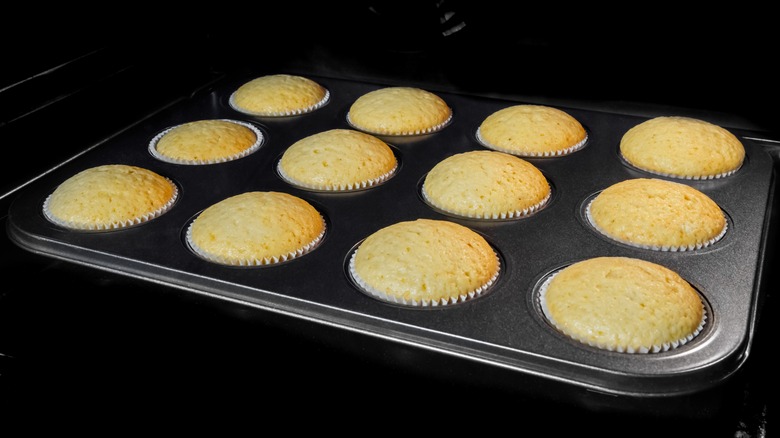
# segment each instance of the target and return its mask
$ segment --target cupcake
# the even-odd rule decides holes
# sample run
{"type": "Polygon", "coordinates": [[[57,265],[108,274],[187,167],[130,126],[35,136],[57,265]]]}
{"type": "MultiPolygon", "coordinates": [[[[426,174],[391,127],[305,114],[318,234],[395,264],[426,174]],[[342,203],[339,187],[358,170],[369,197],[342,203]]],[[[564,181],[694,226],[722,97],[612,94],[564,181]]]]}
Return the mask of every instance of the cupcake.
{"type": "Polygon", "coordinates": [[[566,155],[578,150],[584,146],[587,140],[587,132],[578,120],[569,114],[561,110],[547,106],[522,104],[512,106],[496,111],[484,119],[478,128],[476,134],[478,141],[487,148],[523,157],[550,157],[566,155]]]}
{"type": "Polygon", "coordinates": [[[323,106],[328,102],[330,95],[329,91],[321,85],[311,79],[301,76],[282,74],[273,74],[259,77],[245,83],[235,90],[231,96],[229,102],[232,108],[240,112],[253,116],[278,117],[298,115],[311,112],[323,106]]]}
{"type": "Polygon", "coordinates": [[[587,218],[594,228],[604,235],[619,242],[633,246],[649,249],[667,251],[682,251],[699,249],[709,246],[722,238],[727,231],[727,221],[721,208],[709,197],[695,188],[680,183],[658,179],[649,179],[640,178],[627,180],[614,184],[600,192],[588,205],[586,209],[587,218]]]}
{"type": "Polygon", "coordinates": [[[144,223],[163,214],[171,208],[178,196],[178,188],[172,181],[150,170],[134,166],[118,164],[109,164],[86,169],[72,176],[60,184],[44,202],[43,211],[46,218],[57,225],[74,230],[104,230],[121,229],[144,223]]]}
{"type": "Polygon", "coordinates": [[[349,270],[356,284],[366,293],[386,302],[411,306],[444,306],[469,300],[483,294],[497,279],[500,267],[497,255],[485,239],[471,229],[449,221],[419,219],[412,221],[398,222],[374,232],[361,243],[350,259],[349,270]]]}
{"type": "Polygon", "coordinates": [[[212,262],[225,265],[246,266],[271,265],[290,260],[307,253],[316,247],[325,234],[325,222],[319,212],[309,203],[295,196],[279,192],[247,192],[230,197],[210,206],[200,213],[190,225],[186,234],[188,244],[196,254],[212,262]]]}
{"type": "Polygon", "coordinates": [[[309,136],[294,143],[285,151],[277,167],[278,171],[282,178],[291,184],[308,189],[330,191],[344,191],[357,190],[374,186],[382,183],[393,175],[398,165],[395,155],[389,146],[383,141],[371,135],[357,131],[345,129],[333,129],[309,136]]]}
{"type": "Polygon", "coordinates": [[[676,348],[690,341],[701,332],[706,320],[706,315],[703,302],[697,290],[672,269],[647,261],[625,257],[597,257],[569,265],[548,278],[542,285],[539,292],[539,301],[544,315],[559,331],[577,341],[605,350],[629,353],[655,353],[676,348]]]}
{"type": "Polygon", "coordinates": [[[424,199],[432,206],[448,213],[467,218],[492,219],[520,218],[536,212],[547,203],[551,195],[550,185],[543,174],[532,164],[516,156],[496,151],[471,151],[451,156],[436,164],[426,176],[421,190],[424,199]]]}
{"type": "Polygon", "coordinates": [[[348,123],[356,129],[376,135],[394,135],[403,136],[427,134],[441,130],[452,119],[452,110],[444,100],[437,95],[422,89],[411,87],[386,87],[369,92],[359,97],[351,106],[347,115],[348,123]]]}
{"type": "Polygon", "coordinates": [[[231,120],[200,120],[182,124],[165,130],[153,138],[149,145],[150,153],[160,160],[177,164],[194,165],[218,163],[234,160],[250,154],[259,148],[263,140],[263,135],[259,130],[250,124],[231,120]]]}
{"type": "Polygon", "coordinates": [[[738,138],[726,129],[708,122],[687,117],[677,117],[669,116],[650,119],[631,128],[623,136],[620,142],[620,155],[629,165],[648,172],[669,177],[698,180],[724,177],[732,174],[740,168],[745,158],[745,148],[738,138]]]}

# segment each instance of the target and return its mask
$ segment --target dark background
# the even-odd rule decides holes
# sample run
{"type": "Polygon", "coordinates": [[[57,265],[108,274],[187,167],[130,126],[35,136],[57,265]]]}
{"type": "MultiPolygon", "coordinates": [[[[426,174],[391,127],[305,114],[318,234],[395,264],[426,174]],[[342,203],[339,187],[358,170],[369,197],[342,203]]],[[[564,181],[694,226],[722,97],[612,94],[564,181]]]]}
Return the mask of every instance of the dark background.
{"type": "MultiPolygon", "coordinates": [[[[646,5],[624,10],[553,4],[539,5],[443,1],[410,2],[370,1],[308,4],[284,3],[250,7],[225,3],[203,9],[189,4],[165,12],[157,5],[121,4],[105,10],[72,6],[12,7],[3,15],[0,79],[0,145],[7,154],[0,162],[0,218],[24,184],[101,140],[227,72],[279,70],[395,84],[415,83],[425,88],[646,115],[680,114],[704,118],[724,126],[766,132],[766,138],[780,139],[777,71],[770,64],[779,47],[769,12],[736,8],[686,12],[673,5],[646,5]]],[[[553,387],[547,397],[526,397],[522,389],[503,387],[501,374],[486,377],[478,367],[456,366],[440,357],[285,318],[25,252],[3,237],[0,264],[7,279],[0,292],[0,398],[27,412],[71,411],[75,395],[86,401],[80,407],[100,413],[142,404],[152,411],[177,406],[198,411],[256,412],[269,405],[296,413],[296,419],[324,413],[339,421],[367,416],[384,427],[418,420],[441,428],[451,425],[509,424],[521,430],[612,432],[701,433],[711,436],[759,436],[775,427],[769,420],[776,395],[770,393],[765,319],[760,321],[754,356],[734,382],[710,398],[723,403],[716,415],[703,402],[701,418],[679,418],[630,405],[616,413],[588,400],[557,399],[553,387]]],[[[776,280],[769,283],[763,315],[773,312],[772,294],[776,280]]],[[[682,412],[697,412],[696,406],[684,406],[682,412]]]]}

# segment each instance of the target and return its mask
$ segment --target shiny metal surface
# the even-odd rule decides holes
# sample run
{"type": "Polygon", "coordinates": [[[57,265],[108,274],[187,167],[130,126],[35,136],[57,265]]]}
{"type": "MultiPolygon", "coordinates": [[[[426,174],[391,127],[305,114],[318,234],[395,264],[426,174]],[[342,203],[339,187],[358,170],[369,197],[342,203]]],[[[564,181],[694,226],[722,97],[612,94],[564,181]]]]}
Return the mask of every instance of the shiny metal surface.
{"type": "Polygon", "coordinates": [[[650,176],[624,166],[616,152],[621,133],[644,119],[640,116],[562,107],[584,124],[591,138],[582,150],[561,158],[530,159],[550,180],[554,193],[550,204],[535,215],[518,220],[491,222],[453,218],[432,210],[419,196],[419,185],[426,172],[440,160],[455,153],[482,148],[473,136],[480,121],[492,112],[517,101],[466,95],[434,90],[454,108],[454,121],[439,133],[411,138],[382,137],[396,149],[402,165],[397,175],[376,188],[345,194],[306,191],[286,184],[274,170],[285,148],[300,138],[330,128],[347,128],[346,110],[357,97],[384,84],[312,76],[331,91],[331,102],[313,113],[289,118],[250,118],[231,109],[226,100],[235,87],[259,72],[227,77],[122,132],[28,186],[10,206],[7,231],[15,243],[32,252],[267,311],[470,362],[479,368],[507,370],[507,385],[521,385],[528,381],[555,382],[559,392],[594,391],[612,396],[617,404],[630,400],[669,399],[716,388],[740,368],[750,351],[756,317],[760,311],[766,267],[765,250],[774,191],[773,161],[754,132],[735,130],[747,148],[747,162],[735,175],[719,180],[686,182],[712,197],[729,215],[731,228],[722,241],[704,250],[682,253],[655,252],[614,244],[589,229],[581,215],[581,203],[596,192],[622,179],[650,176]],[[603,351],[571,342],[547,325],[535,303],[536,285],[545,274],[575,261],[600,255],[622,255],[648,259],[676,270],[701,291],[713,313],[701,336],[675,351],[648,355],[630,355],[603,351]],[[408,309],[379,302],[357,291],[350,281],[344,265],[356,243],[384,225],[422,217],[449,220],[465,225],[482,234],[500,253],[504,268],[494,288],[485,297],[449,308],[408,309]],[[323,213],[330,227],[321,245],[314,252],[278,266],[253,268],[219,267],[194,256],[183,242],[183,231],[197,212],[226,197],[250,190],[280,190],[305,198],[323,213]],[[73,233],[48,223],[39,211],[42,201],[58,183],[83,168],[114,162],[144,166],[176,181],[182,194],[174,209],[147,224],[127,230],[104,233],[73,233]],[[147,150],[148,142],[161,131],[179,123],[206,118],[232,118],[252,123],[266,135],[266,142],[257,152],[236,161],[206,166],[182,166],[156,160],[147,150]]]}

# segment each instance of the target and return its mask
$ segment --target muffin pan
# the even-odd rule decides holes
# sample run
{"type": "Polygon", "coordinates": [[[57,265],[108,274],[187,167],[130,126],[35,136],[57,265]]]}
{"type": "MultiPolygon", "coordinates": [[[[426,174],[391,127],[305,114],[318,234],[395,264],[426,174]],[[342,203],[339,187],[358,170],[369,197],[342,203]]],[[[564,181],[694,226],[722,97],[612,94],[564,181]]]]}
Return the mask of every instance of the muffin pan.
{"type": "Polygon", "coordinates": [[[10,207],[7,232],[14,242],[32,252],[179,288],[189,293],[201,294],[442,354],[490,369],[496,367],[525,379],[631,398],[665,398],[700,392],[722,384],[739,369],[748,356],[762,294],[774,183],[773,162],[755,133],[732,130],[745,145],[746,163],[735,174],[715,180],[683,181],[710,196],[727,213],[729,229],[722,239],[706,248],[682,252],[653,251],[616,243],[594,231],[584,216],[583,204],[601,190],[624,179],[655,176],[629,167],[619,158],[618,145],[624,132],[647,118],[630,115],[560,107],[585,125],[589,138],[582,148],[564,157],[526,158],[544,173],[554,190],[546,206],[529,216],[504,220],[464,219],[434,210],[421,197],[419,185],[433,165],[455,153],[486,149],[477,141],[476,130],[483,119],[496,110],[522,102],[434,91],[453,108],[453,120],[438,133],[406,137],[380,137],[394,148],[400,163],[396,173],[384,183],[358,191],[342,193],[306,190],[286,183],[278,174],[275,166],[287,146],[304,137],[333,128],[351,129],[346,118],[349,107],[360,95],[388,85],[309,76],[330,90],[330,101],[311,113],[288,117],[263,118],[249,116],[230,108],[229,95],[253,75],[231,75],[145,119],[88,150],[28,185],[10,207]],[[596,256],[626,256],[652,261],[676,271],[702,294],[709,318],[701,333],[685,345],[660,353],[633,354],[604,351],[566,338],[547,322],[538,304],[538,286],[551,273],[574,262],[596,256]],[[462,224],[483,235],[501,256],[501,273],[487,295],[452,306],[407,309],[372,298],[356,288],[348,272],[348,261],[357,245],[371,233],[389,224],[419,218],[442,219],[462,224]],[[303,256],[277,265],[253,267],[221,266],[198,257],[188,247],[184,238],[188,224],[205,208],[227,197],[249,191],[282,191],[307,200],[322,213],[329,227],[318,247],[303,256]],[[41,208],[46,197],[64,180],[85,168],[114,162],[147,168],[173,180],[180,189],[178,201],[166,214],[138,226],[122,230],[99,232],[74,232],[46,220],[41,208]],[[253,153],[232,161],[205,165],[182,165],[158,160],[149,151],[150,142],[171,126],[202,119],[232,119],[251,124],[263,134],[263,144],[253,153]]]}

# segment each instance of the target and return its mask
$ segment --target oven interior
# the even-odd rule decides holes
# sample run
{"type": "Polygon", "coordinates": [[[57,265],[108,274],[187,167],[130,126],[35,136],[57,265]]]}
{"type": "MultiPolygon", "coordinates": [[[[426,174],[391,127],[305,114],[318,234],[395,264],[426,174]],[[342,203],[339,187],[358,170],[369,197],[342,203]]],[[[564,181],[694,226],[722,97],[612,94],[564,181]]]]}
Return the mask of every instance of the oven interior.
{"type": "MultiPolygon", "coordinates": [[[[7,61],[0,82],[0,141],[14,151],[14,159],[0,160],[3,222],[14,201],[46,176],[75,163],[157,114],[165,114],[227,77],[286,72],[368,84],[407,85],[484,99],[504,99],[637,117],[676,114],[698,117],[762,138],[760,145],[777,165],[780,138],[772,69],[764,63],[778,47],[754,13],[691,25],[689,16],[674,20],[660,14],[643,25],[588,11],[572,11],[562,18],[556,8],[458,2],[363,2],[313,5],[275,5],[273,13],[252,9],[238,15],[234,9],[184,14],[132,9],[123,24],[112,20],[96,21],[66,10],[68,18],[40,18],[35,29],[47,38],[31,39],[9,31],[7,61]],[[739,19],[757,23],[747,32],[721,32],[724,23],[739,19]]],[[[13,279],[0,295],[0,369],[5,387],[29,408],[27,395],[79,388],[97,396],[161,383],[185,386],[196,378],[199,388],[261,390],[279,399],[309,398],[327,404],[336,393],[377,408],[386,393],[433,403],[495,400],[534,415],[556,408],[585,428],[621,429],[638,421],[657,433],[672,424],[682,430],[711,430],[728,435],[758,436],[767,428],[770,401],[767,332],[774,304],[772,294],[777,281],[771,267],[777,242],[777,203],[772,190],[761,254],[765,268],[759,273],[755,321],[744,363],[735,375],[705,391],[672,398],[628,397],[571,387],[564,381],[517,377],[514,371],[454,357],[388,338],[377,337],[183,290],[145,278],[34,253],[7,239],[3,239],[2,266],[13,279]]]]}

